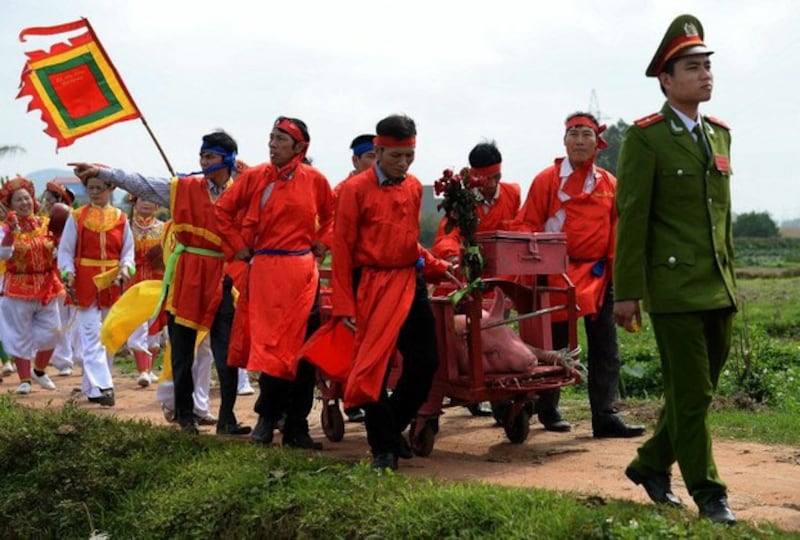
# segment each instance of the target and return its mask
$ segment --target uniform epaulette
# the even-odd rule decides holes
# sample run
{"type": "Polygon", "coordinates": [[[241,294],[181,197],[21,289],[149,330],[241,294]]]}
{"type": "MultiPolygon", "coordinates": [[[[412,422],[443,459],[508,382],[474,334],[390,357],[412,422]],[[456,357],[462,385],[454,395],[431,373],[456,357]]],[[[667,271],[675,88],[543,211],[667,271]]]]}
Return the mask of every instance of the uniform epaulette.
{"type": "Polygon", "coordinates": [[[664,120],[665,116],[660,112],[656,112],[641,118],[634,121],[634,124],[641,128],[647,127],[664,120]]]}
{"type": "Polygon", "coordinates": [[[704,118],[708,121],[715,124],[728,130],[731,130],[730,126],[728,125],[723,121],[717,118],[712,116],[708,116],[704,115],[704,118]]]}

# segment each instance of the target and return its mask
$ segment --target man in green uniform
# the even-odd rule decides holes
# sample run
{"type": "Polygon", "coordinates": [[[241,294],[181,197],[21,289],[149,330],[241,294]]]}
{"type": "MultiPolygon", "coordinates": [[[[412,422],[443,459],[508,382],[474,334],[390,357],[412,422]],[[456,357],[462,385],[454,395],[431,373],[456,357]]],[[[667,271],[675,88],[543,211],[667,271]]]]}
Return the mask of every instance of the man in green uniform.
{"type": "Polygon", "coordinates": [[[709,50],[703,41],[703,28],[695,16],[681,15],[672,22],[645,74],[658,79],[667,100],[661,111],[636,121],[626,133],[619,156],[617,203],[619,217],[614,265],[615,300],[614,315],[617,324],[632,332],[641,325],[640,300],[649,312],[661,358],[665,402],[652,437],[642,445],[625,473],[632,482],[643,485],[653,502],[682,506],[680,499],[671,492],[670,469],[676,460],[689,492],[698,505],[701,516],[720,523],[734,524],[737,520],[727,504],[726,487],[718,475],[713,457],[708,412],[718,379],[730,349],[732,321],[736,308],[730,197],[730,129],[718,119],[698,114],[698,105],[711,99],[713,84],[709,50]]]}

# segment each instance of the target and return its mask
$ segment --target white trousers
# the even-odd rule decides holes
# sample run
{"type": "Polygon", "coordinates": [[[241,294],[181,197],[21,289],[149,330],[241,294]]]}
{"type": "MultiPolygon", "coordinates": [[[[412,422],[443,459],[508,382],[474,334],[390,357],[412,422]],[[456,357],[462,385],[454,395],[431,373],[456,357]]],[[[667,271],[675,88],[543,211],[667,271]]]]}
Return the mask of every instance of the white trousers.
{"type": "Polygon", "coordinates": [[[149,325],[147,321],[135,329],[129,337],[127,341],[127,346],[130,351],[137,350],[145,352],[149,352],[150,349],[156,347],[160,347],[160,333],[156,333],[155,335],[149,335],[149,325]]]}
{"type": "Polygon", "coordinates": [[[26,300],[2,296],[0,300],[0,335],[2,335],[5,352],[12,357],[31,360],[35,358],[37,351],[52,349],[55,345],[61,324],[57,304],[55,300],[43,306],[38,300],[26,300]]]}
{"type": "Polygon", "coordinates": [[[113,358],[107,353],[106,349],[100,341],[100,330],[102,321],[108,313],[108,309],[100,309],[94,304],[88,308],[79,308],[74,327],[79,343],[79,353],[83,362],[83,370],[82,391],[88,397],[101,397],[101,389],[113,388],[112,372],[113,366],[113,358]]]}
{"type": "Polygon", "coordinates": [[[75,363],[74,350],[74,345],[76,333],[74,329],[77,323],[77,315],[73,316],[76,312],[77,308],[65,304],[65,298],[62,294],[56,301],[61,321],[61,327],[51,360],[51,364],[57,369],[73,368],[75,363]]]}
{"type": "MultiPolygon", "coordinates": [[[[198,347],[192,369],[194,384],[193,400],[194,404],[194,413],[198,416],[211,416],[210,388],[212,368],[214,362],[210,342],[210,337],[206,336],[198,347]]],[[[156,399],[163,405],[174,410],[175,405],[174,385],[172,379],[159,384],[156,391],[156,399]]]]}

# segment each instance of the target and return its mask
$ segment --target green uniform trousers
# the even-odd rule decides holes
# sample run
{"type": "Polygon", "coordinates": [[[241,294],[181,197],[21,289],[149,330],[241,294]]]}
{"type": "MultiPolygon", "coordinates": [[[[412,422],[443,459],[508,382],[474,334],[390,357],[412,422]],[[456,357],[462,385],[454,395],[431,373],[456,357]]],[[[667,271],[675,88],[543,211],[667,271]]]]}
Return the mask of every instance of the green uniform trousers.
{"type": "Polygon", "coordinates": [[[677,461],[688,492],[698,504],[703,504],[713,497],[726,494],[726,486],[719,477],[713,457],[708,413],[720,374],[730,350],[734,309],[667,314],[650,314],[661,359],[665,401],[652,437],[641,446],[631,466],[643,474],[650,475],[669,472],[673,463],[677,461]]]}

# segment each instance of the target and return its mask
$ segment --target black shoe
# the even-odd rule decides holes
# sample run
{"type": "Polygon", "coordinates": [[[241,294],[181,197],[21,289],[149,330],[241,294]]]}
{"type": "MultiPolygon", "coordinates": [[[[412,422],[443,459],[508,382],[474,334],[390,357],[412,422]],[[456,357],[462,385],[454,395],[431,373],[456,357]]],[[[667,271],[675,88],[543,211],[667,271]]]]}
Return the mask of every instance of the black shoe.
{"type": "Polygon", "coordinates": [[[737,523],[736,517],[728,505],[727,500],[725,496],[719,496],[699,506],[699,511],[700,517],[708,519],[713,522],[732,526],[737,523]]]}
{"type": "Polygon", "coordinates": [[[464,406],[468,409],[472,416],[479,417],[488,417],[493,415],[491,407],[488,403],[484,402],[473,404],[464,406]]]}
{"type": "Polygon", "coordinates": [[[545,430],[555,432],[570,432],[572,427],[570,423],[564,419],[559,411],[557,409],[538,413],[538,418],[543,425],[545,430]]]}
{"type": "Polygon", "coordinates": [[[97,397],[89,397],[88,401],[102,405],[100,406],[113,407],[115,404],[115,397],[113,388],[109,389],[105,389],[101,390],[101,395],[97,397]]]}
{"type": "Polygon", "coordinates": [[[294,448],[312,450],[322,450],[323,446],[322,444],[313,440],[308,433],[304,433],[294,436],[288,436],[284,433],[282,445],[287,447],[294,448]]]}
{"type": "Polygon", "coordinates": [[[252,442],[260,444],[268,445],[272,443],[273,439],[275,426],[273,422],[269,421],[265,416],[259,415],[257,423],[251,434],[251,438],[252,442]]]}
{"type": "Polygon", "coordinates": [[[344,412],[347,416],[349,422],[353,422],[360,423],[365,421],[366,415],[363,409],[359,407],[346,408],[344,412]]]}
{"type": "Polygon", "coordinates": [[[404,459],[412,459],[414,455],[411,447],[409,443],[405,437],[400,434],[399,439],[397,450],[397,457],[404,459]]]}
{"type": "Polygon", "coordinates": [[[387,469],[394,470],[398,470],[398,457],[394,453],[389,452],[383,453],[374,456],[371,465],[372,470],[381,471],[387,469]]]}
{"type": "Polygon", "coordinates": [[[234,436],[247,435],[251,433],[252,429],[250,426],[244,425],[240,423],[230,424],[219,424],[218,422],[216,429],[216,435],[229,435],[234,436]]]}
{"type": "Polygon", "coordinates": [[[184,422],[180,423],[180,430],[184,433],[192,435],[199,435],[199,426],[195,420],[190,420],[192,421],[184,422]]]}
{"type": "Polygon", "coordinates": [[[637,437],[643,435],[646,430],[644,426],[640,425],[627,425],[618,415],[611,415],[598,419],[593,419],[592,425],[593,427],[593,436],[596,438],[628,438],[637,437]]]}
{"type": "Polygon", "coordinates": [[[625,471],[625,475],[634,483],[643,487],[652,501],[658,504],[663,504],[679,508],[685,508],[680,499],[671,491],[670,474],[664,473],[647,476],[628,466],[625,471]]]}

